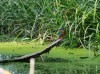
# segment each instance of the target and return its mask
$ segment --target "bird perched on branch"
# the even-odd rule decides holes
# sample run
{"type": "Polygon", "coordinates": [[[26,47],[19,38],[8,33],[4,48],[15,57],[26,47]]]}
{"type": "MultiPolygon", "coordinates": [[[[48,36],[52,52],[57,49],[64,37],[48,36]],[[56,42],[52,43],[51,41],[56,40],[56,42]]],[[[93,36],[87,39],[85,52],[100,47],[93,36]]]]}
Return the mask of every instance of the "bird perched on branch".
{"type": "Polygon", "coordinates": [[[61,28],[60,31],[59,35],[59,39],[64,38],[64,37],[66,33],[65,28],[61,28]]]}
{"type": "Polygon", "coordinates": [[[51,49],[55,46],[59,45],[62,41],[66,33],[65,29],[63,28],[61,29],[60,30],[59,39],[58,39],[47,47],[43,50],[39,51],[38,52],[27,55],[22,56],[18,58],[13,59],[1,60],[0,59],[0,63],[4,63],[13,62],[25,62],[26,60],[26,62],[30,60],[32,58],[36,58],[40,56],[45,53],[49,53],[51,49]]]}

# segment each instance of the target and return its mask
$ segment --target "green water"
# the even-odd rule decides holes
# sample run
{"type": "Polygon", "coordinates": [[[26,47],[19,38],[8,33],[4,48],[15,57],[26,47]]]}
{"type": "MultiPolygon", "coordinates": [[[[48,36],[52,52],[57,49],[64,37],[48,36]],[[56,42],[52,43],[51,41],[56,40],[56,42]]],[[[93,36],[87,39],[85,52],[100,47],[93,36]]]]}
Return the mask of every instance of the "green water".
{"type": "MultiPolygon", "coordinates": [[[[100,74],[100,68],[99,59],[97,63],[97,61],[94,61],[88,58],[83,59],[79,59],[81,60],[77,59],[76,60],[74,59],[69,59],[65,58],[67,59],[61,58],[55,58],[44,56],[43,55],[44,61],[40,58],[41,57],[35,59],[35,74],[100,74]],[[85,60],[87,59],[87,61],[85,60]]],[[[0,63],[0,67],[1,67],[9,71],[13,74],[29,74],[30,64],[30,62],[11,62],[9,63],[0,63]]],[[[10,59],[14,58],[14,56],[10,56],[12,55],[6,57],[6,55],[2,55],[3,60],[4,58],[7,59],[7,58],[10,59]]],[[[18,57],[17,55],[16,57],[18,57]]]]}
{"type": "MultiPolygon", "coordinates": [[[[99,56],[95,58],[93,55],[93,51],[90,51],[90,59],[88,56],[88,50],[82,48],[66,49],[62,47],[54,47],[50,52],[49,54],[43,54],[42,56],[44,60],[44,61],[39,57],[40,58],[36,58],[35,65],[35,74],[100,74],[100,56],[98,55],[99,56]]],[[[13,42],[9,42],[7,43],[0,43],[0,60],[7,59],[11,59],[22,56],[23,55],[24,55],[37,52],[47,47],[49,45],[36,45],[32,43],[28,44],[29,43],[19,43],[13,42]]],[[[9,71],[13,74],[29,74],[29,64],[30,66],[29,62],[22,62],[24,63],[17,62],[13,62],[11,63],[0,63],[0,67],[1,67],[9,71]]]]}
{"type": "Polygon", "coordinates": [[[28,73],[29,69],[29,63],[8,63],[6,64],[0,64],[0,68],[1,67],[9,71],[13,74],[28,74],[29,72],[28,73]]]}
{"type": "MultiPolygon", "coordinates": [[[[66,62],[36,62],[35,67],[35,74],[100,74],[100,65],[98,64],[93,64],[95,65],[89,64],[84,64],[84,65],[80,63],[66,62]]],[[[0,64],[0,68],[1,67],[9,71],[13,74],[29,74],[29,63],[9,63],[5,64],[0,64]]]]}

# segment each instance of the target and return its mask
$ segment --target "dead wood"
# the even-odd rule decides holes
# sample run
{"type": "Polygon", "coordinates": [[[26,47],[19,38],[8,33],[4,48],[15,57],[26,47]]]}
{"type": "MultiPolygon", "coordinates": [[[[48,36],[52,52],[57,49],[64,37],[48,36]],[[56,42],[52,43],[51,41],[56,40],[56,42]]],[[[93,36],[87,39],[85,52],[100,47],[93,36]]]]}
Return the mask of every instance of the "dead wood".
{"type": "Polygon", "coordinates": [[[21,57],[13,59],[5,60],[0,60],[0,63],[4,63],[13,62],[29,62],[30,58],[36,58],[45,53],[49,53],[50,50],[55,46],[61,43],[63,39],[59,39],[53,43],[49,46],[43,50],[40,51],[32,54],[25,55],[21,57]]]}

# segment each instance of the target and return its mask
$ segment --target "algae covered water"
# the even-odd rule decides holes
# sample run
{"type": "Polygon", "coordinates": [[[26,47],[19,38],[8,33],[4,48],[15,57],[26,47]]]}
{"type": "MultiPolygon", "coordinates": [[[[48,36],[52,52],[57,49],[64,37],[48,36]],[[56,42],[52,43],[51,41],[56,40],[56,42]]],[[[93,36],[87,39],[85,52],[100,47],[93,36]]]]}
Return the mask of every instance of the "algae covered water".
{"type": "MultiPolygon", "coordinates": [[[[44,54],[42,55],[43,61],[40,57],[36,58],[35,65],[35,74],[100,74],[100,58],[99,54],[98,56],[94,58],[92,50],[90,53],[91,53],[91,57],[89,59],[88,54],[88,50],[82,49],[84,48],[80,49],[67,49],[65,50],[64,48],[60,47],[56,47],[52,49],[49,54],[44,54]]],[[[13,59],[19,57],[23,55],[28,55],[26,54],[34,53],[41,50],[42,49],[43,49],[48,46],[46,46],[32,47],[31,43],[29,46],[23,45],[19,45],[15,43],[15,46],[14,44],[12,48],[12,44],[10,45],[7,44],[9,43],[3,43],[5,44],[1,44],[0,51],[0,60],[9,59],[13,59]],[[4,47],[5,46],[7,47],[4,47]]],[[[10,71],[13,74],[29,74],[30,64],[29,62],[12,62],[8,63],[0,63],[0,67],[5,69],[6,70],[10,71]]]]}
{"type": "MultiPolygon", "coordinates": [[[[100,65],[89,65],[75,64],[62,62],[56,63],[58,62],[43,62],[45,63],[41,62],[37,62],[39,63],[36,63],[35,68],[35,74],[100,74],[100,65]]],[[[9,71],[13,74],[29,74],[29,63],[9,63],[5,64],[0,64],[0,68],[1,67],[9,71]]]]}
{"type": "MultiPolygon", "coordinates": [[[[76,60],[71,60],[69,59],[65,60],[67,59],[55,58],[49,58],[51,57],[47,58],[47,56],[45,60],[44,58],[44,61],[39,58],[36,59],[35,64],[35,74],[100,74],[100,64],[95,62],[91,63],[90,61],[90,64],[88,60],[88,62],[76,60]],[[84,62],[86,63],[83,63],[84,62]]],[[[29,62],[12,62],[8,63],[0,63],[0,67],[5,69],[6,70],[10,71],[12,74],[29,74],[30,64],[29,62]]],[[[7,56],[7,57],[2,55],[3,60],[5,57],[5,59],[9,58],[10,59],[14,57],[12,56],[7,56]]]]}

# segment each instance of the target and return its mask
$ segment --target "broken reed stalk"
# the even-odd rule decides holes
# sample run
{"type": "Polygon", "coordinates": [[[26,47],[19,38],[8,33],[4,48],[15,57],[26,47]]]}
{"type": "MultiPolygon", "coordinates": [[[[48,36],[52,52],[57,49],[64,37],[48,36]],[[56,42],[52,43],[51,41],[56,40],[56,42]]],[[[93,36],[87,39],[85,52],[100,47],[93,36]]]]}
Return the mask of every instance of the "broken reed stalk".
{"type": "Polygon", "coordinates": [[[30,69],[29,74],[34,74],[35,68],[35,60],[36,59],[32,58],[30,60],[30,69]]]}

